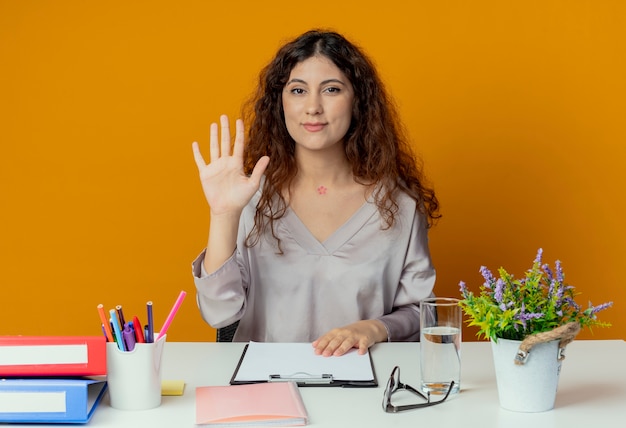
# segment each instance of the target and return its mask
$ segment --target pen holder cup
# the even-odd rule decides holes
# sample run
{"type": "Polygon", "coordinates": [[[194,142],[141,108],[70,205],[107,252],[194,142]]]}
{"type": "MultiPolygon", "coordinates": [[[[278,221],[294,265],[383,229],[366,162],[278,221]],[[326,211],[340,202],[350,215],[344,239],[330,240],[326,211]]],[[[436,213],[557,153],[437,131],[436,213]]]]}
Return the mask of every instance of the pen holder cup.
{"type": "Polygon", "coordinates": [[[161,403],[162,355],[167,334],[152,343],[137,343],[132,351],[121,351],[115,342],[106,343],[107,359],[107,378],[110,401],[112,408],[124,410],[144,410],[158,407],[161,403]]]}

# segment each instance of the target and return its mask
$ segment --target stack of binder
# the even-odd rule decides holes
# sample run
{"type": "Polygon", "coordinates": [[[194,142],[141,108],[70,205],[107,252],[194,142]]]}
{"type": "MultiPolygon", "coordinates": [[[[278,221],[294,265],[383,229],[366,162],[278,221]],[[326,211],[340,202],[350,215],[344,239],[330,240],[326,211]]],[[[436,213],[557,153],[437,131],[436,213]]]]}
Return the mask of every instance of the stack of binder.
{"type": "Polygon", "coordinates": [[[0,423],[70,423],[83,424],[89,421],[106,390],[106,342],[103,336],[0,336],[0,423]]]}

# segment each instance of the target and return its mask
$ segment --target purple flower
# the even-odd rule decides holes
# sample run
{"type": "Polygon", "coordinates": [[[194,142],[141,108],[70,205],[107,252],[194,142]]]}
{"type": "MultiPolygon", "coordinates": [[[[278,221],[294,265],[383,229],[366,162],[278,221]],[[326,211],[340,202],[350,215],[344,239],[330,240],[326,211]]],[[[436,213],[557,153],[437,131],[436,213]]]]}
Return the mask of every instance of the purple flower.
{"type": "Polygon", "coordinates": [[[590,301],[589,303],[589,307],[592,309],[591,313],[594,314],[595,314],[599,312],[612,306],[613,304],[613,302],[609,302],[593,307],[590,301]]]}
{"type": "Polygon", "coordinates": [[[497,303],[502,303],[503,296],[504,282],[503,280],[499,278],[496,282],[495,287],[494,294],[494,298],[497,303]]]}
{"type": "Polygon", "coordinates": [[[580,307],[572,298],[568,297],[567,296],[564,300],[565,303],[571,306],[577,310],[581,309],[580,308],[580,307]]]}
{"type": "Polygon", "coordinates": [[[549,281],[552,281],[553,279],[553,273],[548,264],[544,264],[542,267],[547,276],[549,281]]]}
{"type": "Polygon", "coordinates": [[[521,309],[520,311],[516,316],[516,318],[521,322],[524,329],[528,328],[527,327],[527,323],[526,322],[530,320],[543,317],[545,315],[542,313],[527,313],[526,310],[525,305],[522,301],[521,309]]]}
{"type": "Polygon", "coordinates": [[[485,284],[484,284],[487,288],[491,289],[493,284],[495,283],[495,280],[493,275],[490,270],[486,267],[485,266],[481,266],[480,268],[480,272],[483,277],[485,280],[485,284]]]}
{"type": "Polygon", "coordinates": [[[565,286],[562,282],[558,282],[555,278],[551,278],[549,284],[548,295],[553,302],[555,307],[559,307],[562,303],[563,296],[565,291],[565,286]]]}
{"type": "Polygon", "coordinates": [[[523,314],[520,314],[520,319],[528,320],[540,318],[544,316],[544,314],[542,313],[527,313],[523,314]]]}
{"type": "Polygon", "coordinates": [[[564,282],[564,274],[562,268],[561,263],[558,259],[555,263],[556,274],[556,278],[558,282],[564,282]]]}
{"type": "Polygon", "coordinates": [[[558,287],[556,291],[556,299],[557,305],[560,305],[562,299],[565,291],[565,287],[563,283],[561,282],[558,287]]]}
{"type": "Polygon", "coordinates": [[[460,281],[459,283],[460,291],[463,296],[467,296],[468,292],[466,284],[464,281],[460,281]]]}
{"type": "Polygon", "coordinates": [[[517,317],[521,322],[523,326],[524,329],[528,328],[526,322],[535,319],[543,317],[545,315],[542,313],[526,313],[522,311],[522,312],[518,313],[517,317]]]}
{"type": "Polygon", "coordinates": [[[541,264],[543,249],[541,248],[539,248],[535,259],[534,262],[534,263],[541,264]]]}

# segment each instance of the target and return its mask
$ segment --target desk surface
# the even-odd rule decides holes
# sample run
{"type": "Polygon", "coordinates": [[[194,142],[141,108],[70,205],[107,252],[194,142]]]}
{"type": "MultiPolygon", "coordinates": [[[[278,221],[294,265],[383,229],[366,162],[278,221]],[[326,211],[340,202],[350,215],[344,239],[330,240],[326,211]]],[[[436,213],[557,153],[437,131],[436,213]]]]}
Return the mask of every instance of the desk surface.
{"type": "MultiPolygon", "coordinates": [[[[520,413],[503,410],[499,406],[490,344],[485,342],[464,342],[462,346],[461,392],[442,405],[398,414],[387,414],[382,410],[381,403],[386,380],[394,365],[402,366],[402,381],[414,385],[419,385],[419,343],[387,343],[375,345],[371,350],[379,385],[377,388],[324,388],[308,387],[300,389],[310,417],[310,425],[324,427],[399,427],[434,426],[445,421],[443,426],[529,428],[586,426],[626,417],[626,342],[620,340],[588,341],[580,340],[568,345],[561,372],[555,408],[551,411],[539,413],[520,413]]],[[[144,411],[124,411],[111,408],[106,396],[94,415],[89,427],[193,427],[195,422],[195,387],[207,385],[227,385],[243,348],[244,343],[172,343],[166,343],[164,354],[163,379],[184,380],[186,384],[184,395],[164,397],[160,408],[144,411]]]]}

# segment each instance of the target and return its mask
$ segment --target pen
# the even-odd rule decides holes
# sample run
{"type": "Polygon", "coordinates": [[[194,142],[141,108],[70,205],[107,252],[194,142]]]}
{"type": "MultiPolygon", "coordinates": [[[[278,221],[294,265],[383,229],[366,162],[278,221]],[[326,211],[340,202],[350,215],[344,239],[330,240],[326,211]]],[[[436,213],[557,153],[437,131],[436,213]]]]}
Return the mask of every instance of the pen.
{"type": "Polygon", "coordinates": [[[131,351],[134,349],[135,345],[135,336],[133,328],[131,327],[131,323],[126,323],[124,327],[123,336],[127,351],[131,351]]]}
{"type": "Polygon", "coordinates": [[[117,342],[117,340],[114,328],[113,323],[110,317],[109,320],[109,326],[112,333],[113,338],[113,342],[117,342]]]}
{"type": "Polygon", "coordinates": [[[119,317],[120,326],[124,327],[126,324],[126,322],[122,311],[122,307],[121,305],[117,305],[116,308],[117,313],[119,317]]]}
{"type": "Polygon", "coordinates": [[[167,331],[179,308],[186,295],[186,291],[181,291],[165,322],[163,326],[159,332],[157,339],[166,334],[167,331]]]}
{"type": "Polygon", "coordinates": [[[114,309],[110,310],[111,319],[114,328],[117,344],[119,349],[123,351],[125,351],[126,350],[124,345],[121,330],[121,326],[120,328],[118,317],[117,319],[116,313],[114,309]]]}
{"type": "Polygon", "coordinates": [[[106,318],[102,303],[97,306],[97,308],[105,334],[105,336],[109,342],[114,342],[114,339],[112,334],[111,331],[109,323],[106,318]]]}
{"type": "Polygon", "coordinates": [[[154,340],[154,334],[153,313],[153,305],[152,301],[148,301],[147,304],[147,318],[148,316],[147,333],[145,339],[147,343],[152,343],[154,340]]]}
{"type": "Polygon", "coordinates": [[[135,336],[136,342],[141,343],[145,343],[144,335],[142,330],[142,326],[137,316],[133,316],[133,322],[132,322],[135,333],[135,336]]]}

